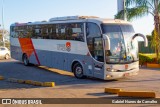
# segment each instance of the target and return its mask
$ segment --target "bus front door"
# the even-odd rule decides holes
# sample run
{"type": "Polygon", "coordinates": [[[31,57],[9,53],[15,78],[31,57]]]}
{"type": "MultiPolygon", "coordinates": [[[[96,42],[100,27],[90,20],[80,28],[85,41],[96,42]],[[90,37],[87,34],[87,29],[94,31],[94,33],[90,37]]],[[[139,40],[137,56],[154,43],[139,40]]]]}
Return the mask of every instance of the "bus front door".
{"type": "Polygon", "coordinates": [[[93,58],[93,65],[94,77],[100,78],[103,79],[104,77],[104,67],[105,69],[104,65],[105,67],[104,60],[104,53],[103,46],[103,42],[101,37],[96,37],[98,38],[94,38],[93,43],[94,41],[93,47],[94,47],[93,51],[94,49],[93,58]]]}

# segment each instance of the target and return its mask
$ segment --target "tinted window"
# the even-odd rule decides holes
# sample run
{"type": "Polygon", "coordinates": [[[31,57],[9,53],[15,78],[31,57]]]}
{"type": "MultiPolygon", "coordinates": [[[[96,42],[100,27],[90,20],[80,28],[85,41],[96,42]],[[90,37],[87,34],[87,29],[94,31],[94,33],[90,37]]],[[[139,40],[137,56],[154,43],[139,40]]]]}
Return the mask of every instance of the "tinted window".
{"type": "Polygon", "coordinates": [[[132,26],[130,25],[124,25],[118,26],[120,25],[115,25],[111,24],[113,25],[107,24],[105,25],[104,23],[102,26],[103,30],[102,28],[103,32],[103,33],[112,32],[122,32],[120,31],[127,32],[134,32],[134,30],[132,26]]]}
{"type": "Polygon", "coordinates": [[[134,32],[133,26],[129,25],[121,25],[122,32],[134,32]]]}
{"type": "Polygon", "coordinates": [[[82,23],[73,23],[71,24],[58,24],[56,27],[56,29],[57,39],[64,40],[73,40],[80,41],[84,42],[84,28],[82,23]]]}
{"type": "Polygon", "coordinates": [[[68,24],[67,23],[63,24],[56,24],[40,25],[32,25],[22,26],[18,26],[14,27],[14,34],[12,31],[12,37],[27,38],[31,38],[46,39],[50,39],[67,40],[73,40],[80,41],[84,42],[84,28],[83,23],[72,23],[68,24]]]}
{"type": "Polygon", "coordinates": [[[4,48],[0,48],[2,51],[7,49],[4,48]]]}
{"type": "Polygon", "coordinates": [[[104,60],[104,58],[103,51],[104,53],[103,48],[103,43],[100,29],[98,25],[94,23],[87,23],[87,42],[89,50],[92,56],[97,60],[103,62],[104,60]]]}

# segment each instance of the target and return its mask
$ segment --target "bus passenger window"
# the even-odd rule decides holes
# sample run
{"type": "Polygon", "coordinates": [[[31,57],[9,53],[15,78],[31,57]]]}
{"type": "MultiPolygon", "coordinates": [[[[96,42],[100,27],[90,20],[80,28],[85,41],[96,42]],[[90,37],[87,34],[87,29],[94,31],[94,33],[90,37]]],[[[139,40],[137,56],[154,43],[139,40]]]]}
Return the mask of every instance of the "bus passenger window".
{"type": "Polygon", "coordinates": [[[84,34],[83,30],[84,32],[83,23],[78,23],[76,24],[72,24],[72,39],[77,41],[81,41],[84,42],[84,34]]]}

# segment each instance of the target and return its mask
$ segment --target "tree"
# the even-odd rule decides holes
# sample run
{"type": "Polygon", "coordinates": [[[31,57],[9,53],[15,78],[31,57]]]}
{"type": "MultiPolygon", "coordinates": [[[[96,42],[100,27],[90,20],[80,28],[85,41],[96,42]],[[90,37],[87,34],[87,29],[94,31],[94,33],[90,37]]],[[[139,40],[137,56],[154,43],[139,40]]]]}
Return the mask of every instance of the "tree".
{"type": "MultiPolygon", "coordinates": [[[[3,30],[0,30],[0,46],[3,46],[3,35],[2,37],[3,33],[3,30]]],[[[9,32],[6,30],[4,30],[4,34],[5,38],[4,36],[5,39],[8,35],[9,37],[9,32]]],[[[10,43],[8,42],[10,41],[5,41],[6,48],[7,46],[9,48],[10,43]]]]}
{"type": "Polygon", "coordinates": [[[160,0],[126,0],[126,9],[125,9],[121,11],[115,15],[115,18],[120,18],[120,19],[124,17],[124,13],[126,12],[127,14],[127,18],[129,21],[134,19],[136,18],[140,18],[146,15],[147,15],[151,14],[154,18],[154,21],[155,29],[154,31],[156,35],[157,33],[157,36],[153,37],[154,39],[152,43],[156,43],[158,45],[155,45],[155,50],[157,58],[156,59],[158,63],[160,48],[160,44],[159,46],[160,40],[160,14],[159,16],[160,12],[160,0]]]}
{"type": "Polygon", "coordinates": [[[151,45],[154,49],[155,47],[155,51],[157,47],[160,47],[160,43],[158,41],[157,43],[157,38],[158,34],[156,30],[155,28],[152,33],[152,36],[151,45]]]}
{"type": "Polygon", "coordinates": [[[152,41],[152,35],[146,35],[146,36],[148,40],[148,41],[152,41]]]}
{"type": "MultiPolygon", "coordinates": [[[[3,30],[1,28],[0,30],[0,40],[2,40],[3,36],[2,38],[3,32],[3,30]]],[[[10,33],[6,30],[4,30],[4,34],[6,36],[10,35],[8,34],[10,33]]]]}

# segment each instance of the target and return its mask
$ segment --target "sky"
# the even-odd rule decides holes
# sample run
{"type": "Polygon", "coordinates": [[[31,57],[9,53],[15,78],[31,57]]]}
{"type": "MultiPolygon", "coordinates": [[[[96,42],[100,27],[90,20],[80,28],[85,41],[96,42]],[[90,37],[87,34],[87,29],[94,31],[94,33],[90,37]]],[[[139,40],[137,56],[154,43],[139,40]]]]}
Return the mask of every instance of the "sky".
{"type": "MultiPolygon", "coordinates": [[[[103,18],[111,18],[113,19],[115,14],[117,13],[117,0],[4,0],[4,23],[5,29],[9,30],[9,26],[13,23],[17,22],[21,23],[26,22],[30,22],[41,21],[46,20],[47,21],[51,18],[55,17],[68,16],[83,15],[88,16],[92,15],[93,16],[97,16],[103,18]]],[[[150,15],[139,19],[137,19],[131,22],[133,24],[134,28],[137,33],[141,33],[146,35],[151,34],[152,31],[154,27],[153,19],[154,18],[150,15]]],[[[0,0],[0,24],[2,24],[2,0],[0,0]]],[[[0,30],[2,27],[1,25],[0,30]]]]}

